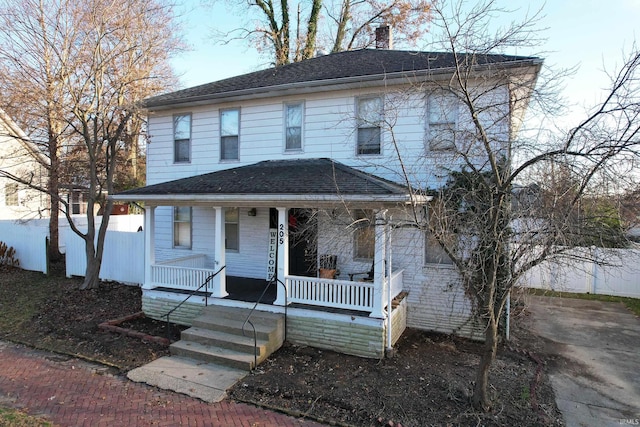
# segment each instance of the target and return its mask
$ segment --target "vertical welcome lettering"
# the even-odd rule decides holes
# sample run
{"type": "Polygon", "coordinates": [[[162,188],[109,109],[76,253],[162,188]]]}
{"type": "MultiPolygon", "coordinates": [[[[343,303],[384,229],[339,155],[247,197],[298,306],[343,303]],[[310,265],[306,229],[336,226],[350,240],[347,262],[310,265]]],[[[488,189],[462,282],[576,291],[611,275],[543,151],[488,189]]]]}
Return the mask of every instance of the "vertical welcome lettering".
{"type": "Polygon", "coordinates": [[[271,228],[269,231],[268,261],[267,274],[267,281],[272,281],[275,277],[276,268],[277,240],[278,234],[277,229],[271,228]]]}

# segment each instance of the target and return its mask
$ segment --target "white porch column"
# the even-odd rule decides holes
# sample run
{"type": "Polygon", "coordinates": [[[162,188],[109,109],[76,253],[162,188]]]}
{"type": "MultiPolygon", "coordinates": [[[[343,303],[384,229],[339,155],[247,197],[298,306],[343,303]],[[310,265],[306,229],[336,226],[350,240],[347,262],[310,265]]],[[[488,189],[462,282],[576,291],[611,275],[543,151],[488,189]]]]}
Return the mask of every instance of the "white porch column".
{"type": "MultiPolygon", "coordinates": [[[[226,265],[225,232],[225,209],[216,205],[214,208],[215,214],[215,228],[214,251],[214,270],[216,271],[226,265]]],[[[226,290],[226,268],[213,278],[213,287],[212,296],[216,298],[225,298],[228,294],[226,290]]]]}
{"type": "Polygon", "coordinates": [[[381,318],[385,317],[383,310],[384,304],[384,290],[387,285],[385,270],[386,248],[386,234],[387,230],[385,218],[386,211],[377,211],[375,214],[375,242],[374,265],[374,295],[373,308],[370,317],[381,318]]]}
{"type": "MultiPolygon", "coordinates": [[[[288,209],[283,207],[278,207],[278,225],[277,272],[276,276],[282,283],[286,285],[286,281],[285,276],[289,274],[289,250],[288,213],[288,209]]],[[[278,283],[277,286],[277,297],[273,305],[285,305],[286,301],[285,294],[286,290],[282,284],[278,283]]]]}
{"type": "Polygon", "coordinates": [[[145,215],[144,219],[145,223],[144,227],[145,251],[144,257],[145,263],[145,269],[144,282],[142,288],[145,289],[150,289],[153,287],[152,280],[152,265],[155,264],[155,206],[145,206],[145,215]]]}

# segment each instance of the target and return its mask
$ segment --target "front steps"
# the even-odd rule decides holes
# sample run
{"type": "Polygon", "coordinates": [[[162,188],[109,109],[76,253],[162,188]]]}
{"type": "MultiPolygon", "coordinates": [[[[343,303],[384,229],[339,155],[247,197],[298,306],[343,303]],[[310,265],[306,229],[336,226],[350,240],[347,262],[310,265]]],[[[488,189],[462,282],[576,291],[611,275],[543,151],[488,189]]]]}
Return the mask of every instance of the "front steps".
{"type": "MultiPolygon", "coordinates": [[[[182,332],[180,341],[173,343],[170,347],[171,355],[185,357],[197,360],[249,371],[255,368],[253,329],[250,324],[246,325],[244,335],[242,330],[242,326],[250,311],[246,309],[220,306],[208,306],[203,310],[202,314],[193,320],[192,327],[182,332]]],[[[256,330],[257,356],[258,365],[282,345],[284,340],[284,315],[254,310],[251,320],[256,330]]]]}

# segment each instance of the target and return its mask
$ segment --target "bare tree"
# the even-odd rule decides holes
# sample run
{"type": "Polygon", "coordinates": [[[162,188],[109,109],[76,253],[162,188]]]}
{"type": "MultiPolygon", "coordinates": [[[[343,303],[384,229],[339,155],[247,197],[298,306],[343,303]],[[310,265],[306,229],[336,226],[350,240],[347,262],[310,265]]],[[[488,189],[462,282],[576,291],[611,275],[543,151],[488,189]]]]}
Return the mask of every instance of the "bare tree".
{"type": "MultiPolygon", "coordinates": [[[[473,315],[484,330],[484,348],[475,379],[472,399],[475,408],[490,410],[489,370],[495,358],[499,339],[499,326],[511,290],[527,271],[545,261],[579,256],[572,249],[589,242],[601,242],[610,235],[619,215],[615,209],[593,207],[603,181],[637,178],[632,172],[640,149],[640,109],[638,105],[640,53],[634,49],[619,72],[612,76],[612,85],[605,100],[591,111],[586,119],[565,133],[556,130],[553,134],[536,133],[533,139],[527,138],[522,114],[527,107],[558,107],[552,97],[558,74],[547,81],[536,82],[536,70],[495,64],[481,67],[487,54],[501,54],[512,47],[523,47],[536,40],[535,16],[492,33],[488,31],[490,20],[499,11],[492,0],[479,4],[465,14],[459,3],[448,11],[437,5],[432,6],[433,25],[442,34],[440,49],[454,54],[453,74],[449,80],[429,83],[413,89],[428,94],[427,116],[429,137],[427,156],[437,157],[441,175],[440,183],[415,183],[410,170],[405,172],[405,181],[414,187],[428,187],[435,197],[426,219],[417,208],[411,214],[416,226],[428,230],[433,251],[455,266],[473,309],[473,315]],[[558,174],[560,165],[567,175],[563,180],[558,174]]],[[[401,162],[402,147],[395,144],[401,162]]],[[[393,138],[392,121],[389,126],[393,138]]]]}
{"type": "Polygon", "coordinates": [[[73,28],[63,18],[61,11],[70,4],[64,1],[58,3],[31,1],[13,2],[6,1],[1,4],[0,56],[2,67],[2,106],[27,134],[30,141],[37,145],[47,157],[34,156],[48,172],[47,190],[50,200],[50,217],[49,228],[50,242],[49,253],[53,260],[59,258],[58,213],[60,209],[59,186],[60,153],[67,126],[60,112],[64,110],[66,101],[59,82],[61,77],[61,63],[56,59],[71,56],[73,47],[68,41],[73,28]],[[57,31],[53,31],[53,23],[60,24],[57,31]]]}
{"type": "Polygon", "coordinates": [[[24,0],[18,3],[8,2],[4,4],[2,16],[5,21],[1,35],[4,46],[0,51],[0,59],[3,68],[11,78],[5,81],[6,93],[16,97],[9,98],[14,107],[20,106],[26,112],[17,115],[49,154],[49,191],[52,201],[52,218],[57,216],[57,203],[68,204],[59,197],[57,172],[70,169],[87,189],[87,231],[81,231],[73,222],[68,208],[64,210],[71,227],[85,242],[87,269],[82,288],[97,287],[103,248],[112,202],[104,197],[113,191],[119,154],[138,140],[143,118],[139,103],[142,99],[174,85],[175,80],[167,59],[181,48],[179,33],[173,25],[173,6],[160,1],[131,0],[79,2],[44,2],[37,0],[24,0]],[[61,153],[69,158],[74,167],[61,168],[59,161],[61,153]],[[97,231],[95,226],[96,206],[103,212],[102,221],[97,231]]]}
{"type": "Polygon", "coordinates": [[[247,23],[244,27],[221,37],[225,41],[235,38],[247,38],[258,50],[268,52],[276,66],[297,62],[313,57],[317,50],[334,52],[370,47],[376,42],[372,30],[374,26],[384,24],[394,27],[396,41],[404,45],[413,45],[426,33],[429,17],[430,3],[424,0],[330,0],[325,2],[318,0],[308,2],[283,0],[278,2],[271,0],[226,0],[236,10],[249,10],[252,21],[247,23]],[[290,11],[295,7],[295,15],[290,11]]]}

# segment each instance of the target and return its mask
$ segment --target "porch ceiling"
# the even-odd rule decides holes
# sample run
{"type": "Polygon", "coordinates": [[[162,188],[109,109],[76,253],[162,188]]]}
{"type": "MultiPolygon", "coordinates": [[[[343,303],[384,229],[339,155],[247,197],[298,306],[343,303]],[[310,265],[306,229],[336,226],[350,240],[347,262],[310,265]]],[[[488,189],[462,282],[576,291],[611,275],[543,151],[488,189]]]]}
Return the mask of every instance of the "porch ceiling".
{"type": "Polygon", "coordinates": [[[283,205],[301,207],[320,207],[346,203],[352,206],[372,206],[404,204],[411,202],[421,204],[429,200],[429,196],[412,194],[407,187],[328,159],[303,159],[301,160],[272,160],[148,186],[123,192],[109,197],[116,201],[142,201],[149,205],[173,205],[266,206],[273,207],[283,205]]]}

